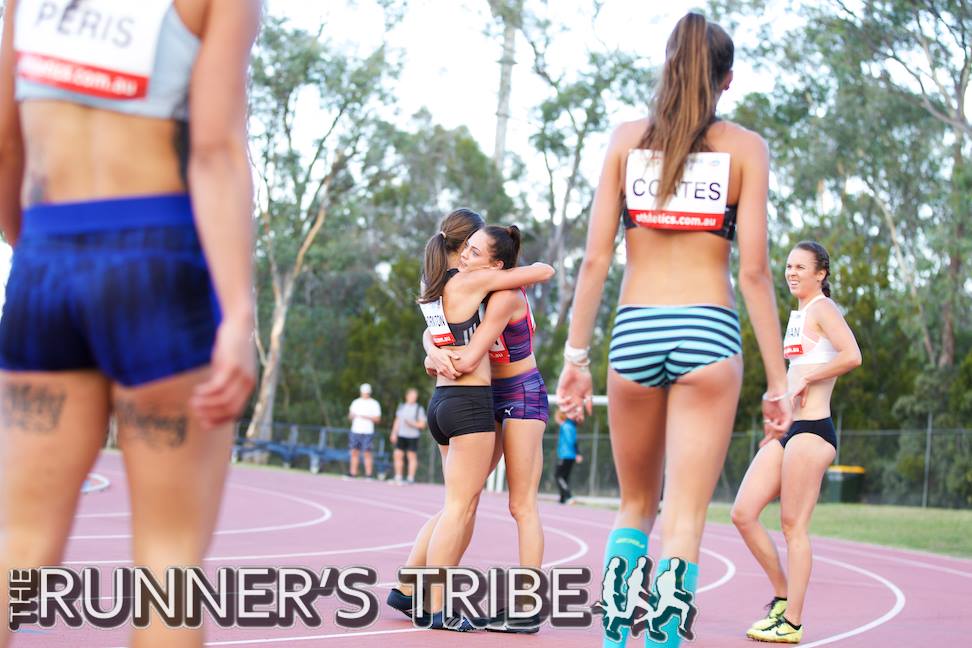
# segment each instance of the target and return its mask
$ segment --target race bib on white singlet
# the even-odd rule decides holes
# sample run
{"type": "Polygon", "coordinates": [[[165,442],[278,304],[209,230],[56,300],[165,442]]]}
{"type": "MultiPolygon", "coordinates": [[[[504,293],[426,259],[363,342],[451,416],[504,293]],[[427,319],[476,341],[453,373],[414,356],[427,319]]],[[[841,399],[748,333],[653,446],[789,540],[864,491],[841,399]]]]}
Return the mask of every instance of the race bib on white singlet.
{"type": "Polygon", "coordinates": [[[804,354],[803,339],[803,334],[806,317],[805,311],[795,310],[797,311],[791,311],[784,338],[783,347],[784,358],[789,359],[800,356],[804,354]]]}
{"type": "Polygon", "coordinates": [[[437,346],[447,346],[455,344],[455,338],[448,324],[445,316],[441,297],[435,301],[427,303],[421,303],[420,306],[428,328],[432,337],[433,343],[437,346]]]}
{"type": "Polygon", "coordinates": [[[172,4],[172,0],[61,0],[19,0],[17,9],[15,28],[16,71],[18,78],[91,96],[117,100],[139,99],[146,96],[150,77],[155,61],[162,20],[172,4]]]}
{"type": "Polygon", "coordinates": [[[662,171],[662,152],[635,148],[629,152],[626,169],[625,192],[627,209],[634,222],[640,226],[656,229],[685,230],[717,230],[722,228],[726,209],[729,175],[730,157],[728,153],[709,152],[690,154],[687,158],[683,174],[672,197],[659,208],[657,200],[662,171]]]}

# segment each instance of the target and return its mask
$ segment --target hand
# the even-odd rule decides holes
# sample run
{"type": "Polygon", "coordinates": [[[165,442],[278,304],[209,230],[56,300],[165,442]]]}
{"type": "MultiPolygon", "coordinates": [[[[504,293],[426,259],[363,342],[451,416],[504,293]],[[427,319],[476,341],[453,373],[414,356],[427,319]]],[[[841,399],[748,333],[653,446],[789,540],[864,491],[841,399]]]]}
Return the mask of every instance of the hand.
{"type": "Polygon", "coordinates": [[[777,400],[769,400],[764,397],[762,404],[764,437],[759,444],[760,449],[771,441],[780,439],[786,434],[792,422],[792,410],[791,399],[789,395],[783,393],[783,397],[777,400]]]}
{"type": "Polygon", "coordinates": [[[255,385],[256,363],[254,347],[252,340],[253,330],[252,324],[245,320],[227,320],[222,321],[218,329],[211,358],[210,375],[204,382],[196,386],[188,404],[206,431],[235,420],[241,412],[255,385]]]}
{"type": "Polygon", "coordinates": [[[593,389],[591,373],[587,367],[579,367],[569,362],[565,362],[564,367],[558,380],[557,389],[558,404],[568,417],[579,422],[583,421],[585,408],[588,415],[592,413],[592,393],[593,389]]]}
{"type": "Polygon", "coordinates": [[[578,464],[582,464],[584,459],[582,455],[578,454],[577,454],[575,458],[575,463],[578,464]]]}
{"type": "Polygon", "coordinates": [[[392,433],[390,436],[390,441],[393,445],[394,444],[397,442],[397,433],[392,433]]]}
{"type": "Polygon", "coordinates": [[[453,361],[462,357],[456,352],[443,349],[437,347],[430,350],[427,357],[430,359],[432,367],[436,370],[436,374],[454,380],[462,374],[454,368],[453,361]]]}
{"type": "Polygon", "coordinates": [[[809,383],[805,377],[801,377],[791,394],[792,394],[792,403],[793,409],[796,409],[798,402],[801,409],[806,405],[809,383]]]}
{"type": "Polygon", "coordinates": [[[431,377],[437,377],[438,374],[434,367],[430,358],[426,355],[424,362],[424,366],[427,374],[431,377]]]}

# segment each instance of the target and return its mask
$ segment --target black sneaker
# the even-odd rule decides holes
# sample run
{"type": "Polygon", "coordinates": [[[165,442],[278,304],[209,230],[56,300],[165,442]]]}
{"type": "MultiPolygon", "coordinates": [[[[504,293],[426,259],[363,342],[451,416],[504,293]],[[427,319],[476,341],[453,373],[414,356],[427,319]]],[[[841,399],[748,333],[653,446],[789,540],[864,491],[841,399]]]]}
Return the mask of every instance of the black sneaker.
{"type": "Polygon", "coordinates": [[[538,613],[529,617],[523,618],[507,618],[507,614],[505,610],[501,610],[490,621],[485,630],[493,632],[499,632],[519,634],[530,634],[537,633],[541,624],[541,619],[538,613]]]}
{"type": "Polygon", "coordinates": [[[386,600],[387,605],[401,612],[409,618],[411,619],[413,615],[412,612],[412,596],[406,595],[397,588],[392,588],[386,600]]]}
{"type": "Polygon", "coordinates": [[[471,632],[479,629],[468,619],[462,616],[455,616],[444,619],[444,612],[440,611],[431,614],[431,622],[428,616],[420,617],[416,619],[416,626],[437,630],[446,630],[458,632],[471,632]]]}

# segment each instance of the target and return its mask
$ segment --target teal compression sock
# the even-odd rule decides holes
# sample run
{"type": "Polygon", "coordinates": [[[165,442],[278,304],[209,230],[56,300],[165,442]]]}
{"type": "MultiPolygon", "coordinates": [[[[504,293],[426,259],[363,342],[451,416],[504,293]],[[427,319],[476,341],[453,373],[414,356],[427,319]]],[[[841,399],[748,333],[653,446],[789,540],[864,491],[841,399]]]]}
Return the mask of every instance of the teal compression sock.
{"type": "MultiPolygon", "coordinates": [[[[617,528],[612,531],[607,540],[604,561],[605,577],[610,588],[617,592],[623,592],[622,588],[635,567],[639,558],[648,554],[648,537],[642,530],[634,528],[617,528]],[[619,558],[623,561],[624,569],[621,569],[621,561],[613,560],[619,558]]],[[[611,620],[609,615],[604,618],[610,623],[605,628],[603,648],[620,648],[625,646],[630,630],[629,626],[611,620]]],[[[624,610],[627,598],[622,595],[616,597],[615,603],[620,610],[624,610]]]]}
{"type": "Polygon", "coordinates": [[[698,565],[675,557],[661,559],[658,564],[652,590],[658,616],[644,631],[645,637],[645,646],[649,648],[678,648],[683,643],[679,631],[688,639],[695,638],[692,629],[697,612],[695,603],[698,575],[698,565]]]}

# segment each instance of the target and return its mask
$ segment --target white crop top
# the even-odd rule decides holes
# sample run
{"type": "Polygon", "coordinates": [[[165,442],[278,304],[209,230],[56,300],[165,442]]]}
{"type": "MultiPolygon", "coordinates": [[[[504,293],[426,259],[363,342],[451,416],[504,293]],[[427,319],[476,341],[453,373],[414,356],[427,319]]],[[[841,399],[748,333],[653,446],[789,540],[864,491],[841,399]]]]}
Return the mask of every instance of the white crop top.
{"type": "Polygon", "coordinates": [[[807,335],[805,329],[806,315],[812,305],[825,297],[821,294],[810,301],[801,310],[791,311],[784,339],[784,357],[789,360],[791,365],[823,364],[832,361],[839,353],[829,339],[821,335],[819,339],[815,340],[807,335]]]}

